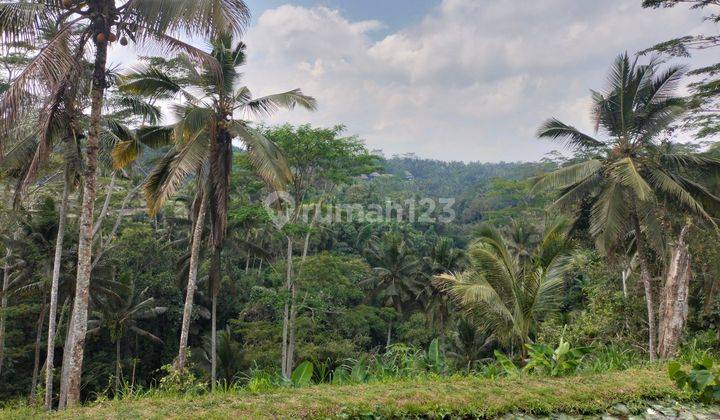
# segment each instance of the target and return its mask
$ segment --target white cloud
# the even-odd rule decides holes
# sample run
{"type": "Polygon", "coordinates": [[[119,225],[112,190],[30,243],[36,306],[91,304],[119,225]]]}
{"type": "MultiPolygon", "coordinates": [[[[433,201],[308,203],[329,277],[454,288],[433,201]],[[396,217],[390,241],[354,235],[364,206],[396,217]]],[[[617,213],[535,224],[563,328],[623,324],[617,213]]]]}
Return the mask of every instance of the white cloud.
{"type": "Polygon", "coordinates": [[[502,0],[496,1],[446,0],[418,23],[374,41],[370,34],[384,25],[377,21],[351,21],[336,10],[286,5],[264,12],[247,36],[249,55],[245,78],[257,95],[298,87],[317,98],[321,109],[314,113],[297,110],[278,114],[271,122],[311,123],[321,125],[347,124],[350,131],[366,139],[371,148],[382,148],[387,154],[413,152],[419,155],[443,159],[492,161],[536,159],[556,146],[535,140],[532,133],[546,117],[557,116],[589,130],[591,126],[587,113],[589,88],[602,88],[605,72],[615,54],[625,50],[632,52],[690,30],[701,30],[699,14],[682,9],[645,10],[634,0],[579,1],[575,0],[502,0]]]}

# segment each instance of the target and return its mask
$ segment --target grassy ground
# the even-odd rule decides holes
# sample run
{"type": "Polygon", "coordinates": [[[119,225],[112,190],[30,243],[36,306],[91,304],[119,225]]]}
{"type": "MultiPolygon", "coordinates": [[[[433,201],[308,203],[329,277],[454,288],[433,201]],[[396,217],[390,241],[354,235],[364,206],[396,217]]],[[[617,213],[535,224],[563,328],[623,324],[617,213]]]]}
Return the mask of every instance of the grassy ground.
{"type": "Polygon", "coordinates": [[[37,418],[41,416],[63,418],[109,418],[124,419],[147,418],[310,418],[379,416],[386,417],[420,416],[439,417],[446,415],[476,417],[492,417],[514,412],[541,414],[557,413],[576,414],[603,413],[620,402],[631,408],[640,406],[648,399],[685,398],[669,380],[664,369],[651,368],[601,374],[561,378],[520,377],[492,380],[468,377],[431,379],[425,378],[412,381],[339,386],[321,385],[300,389],[282,389],[262,394],[238,393],[223,393],[190,397],[159,395],[114,401],[99,402],[85,407],[50,415],[32,408],[28,408],[0,411],[0,418],[37,418]]]}

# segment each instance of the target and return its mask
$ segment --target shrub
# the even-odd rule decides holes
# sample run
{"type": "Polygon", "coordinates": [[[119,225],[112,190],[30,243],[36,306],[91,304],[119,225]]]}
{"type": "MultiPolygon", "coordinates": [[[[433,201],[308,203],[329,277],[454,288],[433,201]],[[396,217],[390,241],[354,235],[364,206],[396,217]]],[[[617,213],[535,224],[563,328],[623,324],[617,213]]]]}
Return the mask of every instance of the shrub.
{"type": "Polygon", "coordinates": [[[193,395],[202,393],[207,391],[207,384],[198,379],[191,371],[189,368],[182,371],[177,370],[172,364],[167,364],[162,366],[160,370],[165,373],[160,379],[159,384],[159,389],[166,392],[181,394],[189,394],[193,395]]]}
{"type": "Polygon", "coordinates": [[[679,388],[691,392],[693,396],[704,402],[720,402],[720,372],[710,357],[706,356],[704,358],[692,364],[691,368],[687,373],[682,369],[680,363],[676,361],[670,363],[668,369],[669,376],[676,384],[679,388]]]}

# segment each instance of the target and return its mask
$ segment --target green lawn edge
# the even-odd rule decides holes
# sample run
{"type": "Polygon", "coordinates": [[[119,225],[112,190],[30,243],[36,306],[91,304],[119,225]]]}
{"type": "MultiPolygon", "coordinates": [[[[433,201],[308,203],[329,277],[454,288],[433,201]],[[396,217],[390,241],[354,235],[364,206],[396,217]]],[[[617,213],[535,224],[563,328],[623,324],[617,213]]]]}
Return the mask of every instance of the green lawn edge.
{"type": "Polygon", "coordinates": [[[446,415],[487,418],[517,412],[532,414],[596,414],[606,412],[617,404],[640,408],[646,401],[665,399],[686,400],[687,395],[678,390],[669,379],[664,369],[655,367],[600,374],[590,374],[561,378],[523,376],[514,378],[487,379],[471,377],[432,378],[353,385],[318,385],[300,389],[285,388],[261,394],[230,392],[193,396],[176,396],[159,394],[131,399],[104,401],[62,412],[47,413],[35,408],[23,408],[0,411],[1,418],[106,418],[122,419],[139,418],[276,418],[395,417],[418,416],[435,418],[446,415]]]}

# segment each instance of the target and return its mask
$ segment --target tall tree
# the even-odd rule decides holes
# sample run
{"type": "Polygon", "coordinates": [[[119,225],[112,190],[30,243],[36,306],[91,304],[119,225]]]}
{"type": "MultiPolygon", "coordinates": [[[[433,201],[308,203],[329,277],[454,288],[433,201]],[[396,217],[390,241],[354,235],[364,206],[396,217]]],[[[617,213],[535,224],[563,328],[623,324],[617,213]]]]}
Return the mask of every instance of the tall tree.
{"type": "MultiPolygon", "coordinates": [[[[74,300],[68,351],[70,355],[61,385],[61,407],[76,405],[80,400],[80,387],[87,322],[91,268],[94,201],[96,196],[96,169],[105,91],[108,84],[106,77],[108,44],[119,38],[126,45],[128,37],[141,47],[161,45],[167,51],[185,51],[197,60],[210,62],[211,57],[205,52],[167,34],[182,33],[188,36],[213,36],[218,30],[240,32],[248,21],[249,14],[246,5],[240,0],[177,0],[173,1],[131,0],[119,3],[113,0],[67,1],[62,2],[37,0],[32,2],[13,1],[0,4],[0,32],[9,39],[34,43],[38,41],[41,32],[48,22],[63,22],[54,36],[43,45],[39,53],[11,83],[0,101],[0,113],[4,127],[12,127],[18,119],[35,109],[33,97],[44,92],[56,92],[66,76],[80,64],[76,54],[87,49],[94,52],[90,112],[90,121],[86,147],[79,235],[76,295],[74,300]],[[68,41],[74,47],[69,51],[64,48],[68,41]]],[[[45,127],[61,98],[57,97],[40,112],[40,128],[45,127]]],[[[47,158],[49,137],[43,134],[41,138],[42,152],[38,154],[37,166],[47,158]]]]}
{"type": "MultiPolygon", "coordinates": [[[[395,309],[396,316],[402,316],[404,305],[415,300],[420,293],[422,284],[419,280],[420,261],[412,251],[408,243],[401,232],[392,231],[387,233],[381,238],[374,238],[370,243],[366,251],[368,262],[375,272],[377,283],[378,296],[384,305],[395,309]]],[[[387,346],[390,345],[392,334],[392,322],[388,323],[387,346]]]]}
{"type": "MultiPolygon", "coordinates": [[[[235,41],[230,32],[212,38],[212,56],[221,71],[216,73],[214,65],[199,69],[186,57],[179,57],[170,64],[156,59],[155,64],[125,75],[121,90],[139,95],[170,99],[181,97],[185,101],[175,106],[175,112],[179,121],[170,129],[158,130],[161,140],[148,135],[138,140],[155,143],[174,141],[174,147],[158,164],[148,178],[145,189],[149,212],[155,214],[176,190],[184,178],[202,165],[207,164],[208,212],[211,226],[210,239],[213,250],[209,275],[209,285],[212,298],[212,346],[216,346],[216,308],[221,276],[221,255],[228,223],[228,204],[230,176],[232,171],[233,139],[238,139],[244,143],[253,164],[261,177],[276,190],[281,190],[292,176],[279,149],[270,141],[254,130],[239,115],[249,114],[262,117],[271,114],[281,108],[293,109],[296,105],[312,110],[316,105],[314,99],[305,95],[298,89],[253,99],[249,88],[239,85],[241,74],[238,68],[245,63],[245,44],[235,41]],[[191,92],[203,92],[200,97],[191,92]]],[[[138,143],[128,142],[115,149],[114,156],[117,166],[137,158],[140,149],[138,143]]],[[[212,387],[215,387],[216,357],[212,356],[212,387]]],[[[185,357],[179,357],[177,366],[182,369],[185,364],[185,357]]],[[[188,289],[196,282],[192,280],[188,285],[188,289]]],[[[185,344],[181,341],[181,353],[185,344]]]]}
{"type": "Polygon", "coordinates": [[[424,258],[427,276],[427,282],[422,290],[421,296],[426,317],[429,324],[437,326],[439,330],[439,337],[441,346],[443,345],[446,333],[445,328],[450,317],[451,303],[446,293],[444,293],[439,286],[433,283],[434,276],[449,273],[454,273],[461,269],[463,265],[465,257],[463,251],[454,247],[453,239],[444,237],[437,240],[430,251],[429,255],[424,258]]]}
{"type": "Polygon", "coordinates": [[[684,100],[673,95],[684,71],[679,67],[670,67],[661,72],[656,60],[642,66],[623,53],[615,61],[610,70],[608,87],[602,92],[593,92],[592,116],[600,134],[605,134],[604,139],[594,137],[556,119],[549,120],[538,129],[538,137],[564,141],[573,149],[589,158],[538,177],[535,188],[560,188],[560,195],[553,205],[560,209],[587,209],[591,234],[601,249],[609,251],[623,243],[628,235],[634,236],[641,277],[644,286],[648,324],[648,352],[652,361],[656,356],[656,321],[653,293],[653,276],[652,253],[663,256],[662,211],[666,203],[672,202],[684,210],[713,223],[707,209],[716,209],[720,200],[691,177],[698,171],[707,174],[720,172],[720,161],[710,157],[670,148],[657,142],[658,135],[680,117],[686,108],[684,100]]]}
{"type": "Polygon", "coordinates": [[[292,178],[287,187],[294,201],[295,211],[289,218],[289,223],[285,227],[287,245],[286,250],[286,277],[285,286],[287,294],[283,310],[283,323],[281,365],[282,376],[289,379],[293,368],[294,360],[296,319],[299,309],[296,301],[297,289],[295,278],[299,275],[308,256],[311,233],[315,230],[324,203],[340,183],[349,182],[352,177],[375,170],[377,157],[367,151],[363,143],[356,136],[341,137],[345,127],[317,128],[307,125],[296,127],[287,124],[263,130],[265,135],[280,146],[283,151],[292,172],[292,178]],[[293,268],[293,232],[304,232],[300,264],[297,274],[293,268]]]}

